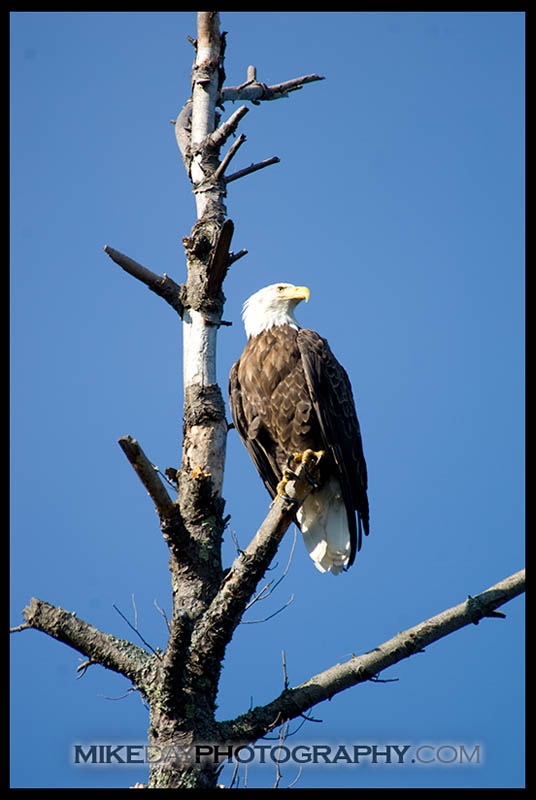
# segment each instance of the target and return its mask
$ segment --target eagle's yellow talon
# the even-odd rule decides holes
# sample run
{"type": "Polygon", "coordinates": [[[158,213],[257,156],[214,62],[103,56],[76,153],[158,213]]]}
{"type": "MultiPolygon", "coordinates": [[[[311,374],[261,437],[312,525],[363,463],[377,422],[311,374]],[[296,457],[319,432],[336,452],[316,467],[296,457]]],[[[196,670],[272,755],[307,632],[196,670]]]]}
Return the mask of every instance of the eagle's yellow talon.
{"type": "Polygon", "coordinates": [[[278,484],[276,488],[276,494],[271,504],[272,507],[277,499],[282,496],[287,496],[285,492],[285,488],[289,481],[294,477],[293,473],[289,470],[285,469],[284,471],[282,480],[278,484]]]}
{"type": "Polygon", "coordinates": [[[320,463],[321,459],[325,456],[325,450],[315,451],[311,449],[308,449],[303,452],[294,453],[292,457],[293,460],[299,463],[305,463],[307,464],[313,462],[317,465],[320,463]]]}
{"type": "Polygon", "coordinates": [[[314,451],[309,449],[306,453],[307,459],[309,461],[314,461],[317,466],[325,455],[325,450],[314,451]]]}
{"type": "Polygon", "coordinates": [[[211,474],[205,471],[202,467],[198,466],[196,467],[195,467],[192,473],[192,477],[196,479],[201,479],[211,477],[211,474]]]}
{"type": "MultiPolygon", "coordinates": [[[[278,498],[282,496],[290,499],[285,491],[286,486],[290,480],[295,479],[296,475],[290,468],[294,463],[298,464],[303,463],[307,465],[312,463],[314,467],[318,466],[322,458],[325,454],[325,451],[315,451],[308,449],[303,452],[296,452],[289,457],[287,462],[288,467],[284,469],[282,479],[277,485],[276,490],[276,494],[272,502],[270,507],[272,507],[278,498]]],[[[307,479],[312,481],[312,477],[306,475],[307,479]]]]}

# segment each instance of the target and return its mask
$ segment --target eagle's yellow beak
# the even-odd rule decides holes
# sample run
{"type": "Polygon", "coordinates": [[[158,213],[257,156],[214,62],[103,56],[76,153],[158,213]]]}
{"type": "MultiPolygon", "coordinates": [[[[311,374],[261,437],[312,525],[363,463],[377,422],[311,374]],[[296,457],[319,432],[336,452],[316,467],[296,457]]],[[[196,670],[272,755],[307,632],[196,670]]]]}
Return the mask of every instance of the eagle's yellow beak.
{"type": "Polygon", "coordinates": [[[300,300],[304,300],[308,302],[310,295],[310,291],[308,287],[304,286],[293,287],[290,293],[290,298],[300,300]]]}

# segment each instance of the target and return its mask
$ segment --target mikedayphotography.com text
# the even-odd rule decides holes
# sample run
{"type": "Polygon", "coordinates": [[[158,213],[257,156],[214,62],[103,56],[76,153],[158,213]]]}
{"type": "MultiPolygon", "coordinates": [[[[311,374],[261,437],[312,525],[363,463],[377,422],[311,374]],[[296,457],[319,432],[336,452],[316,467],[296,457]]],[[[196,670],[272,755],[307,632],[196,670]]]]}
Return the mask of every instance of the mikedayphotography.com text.
{"type": "Polygon", "coordinates": [[[87,743],[73,745],[72,754],[73,763],[79,765],[112,766],[163,763],[193,764],[235,762],[242,764],[350,765],[354,766],[363,765],[478,765],[482,763],[483,755],[481,744],[454,743],[386,744],[320,744],[304,743],[291,745],[259,743],[245,745],[200,743],[187,746],[162,746],[126,743],[87,743]]]}

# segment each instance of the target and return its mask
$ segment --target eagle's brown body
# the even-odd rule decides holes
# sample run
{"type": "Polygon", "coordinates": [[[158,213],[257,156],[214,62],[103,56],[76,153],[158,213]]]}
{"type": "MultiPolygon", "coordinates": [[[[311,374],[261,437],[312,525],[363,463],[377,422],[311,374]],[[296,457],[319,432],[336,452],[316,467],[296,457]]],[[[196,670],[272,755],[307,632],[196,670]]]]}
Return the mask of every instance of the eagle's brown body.
{"type": "MultiPolygon", "coordinates": [[[[367,474],[358,422],[350,383],[346,372],[334,357],[327,342],[313,331],[285,324],[275,326],[249,338],[242,355],[232,368],[229,381],[230,401],[234,424],[272,497],[292,454],[310,449],[326,451],[322,480],[337,489],[349,541],[344,557],[333,573],[351,565],[361,544],[361,532],[368,534],[369,518],[367,494],[367,474]]],[[[313,514],[314,503],[324,503],[324,495],[312,493],[309,507],[304,503],[302,517],[298,511],[297,521],[305,535],[303,523],[307,514],[313,514]]]]}
{"type": "Polygon", "coordinates": [[[262,476],[273,497],[289,456],[293,453],[313,449],[320,439],[320,430],[309,394],[299,350],[297,346],[297,331],[288,325],[269,329],[249,340],[241,357],[235,366],[231,375],[231,395],[234,407],[242,417],[237,430],[247,432],[247,437],[259,458],[265,457],[268,463],[263,466],[262,476]],[[247,396],[247,401],[236,402],[237,396],[235,389],[240,386],[242,398],[247,396]]]}

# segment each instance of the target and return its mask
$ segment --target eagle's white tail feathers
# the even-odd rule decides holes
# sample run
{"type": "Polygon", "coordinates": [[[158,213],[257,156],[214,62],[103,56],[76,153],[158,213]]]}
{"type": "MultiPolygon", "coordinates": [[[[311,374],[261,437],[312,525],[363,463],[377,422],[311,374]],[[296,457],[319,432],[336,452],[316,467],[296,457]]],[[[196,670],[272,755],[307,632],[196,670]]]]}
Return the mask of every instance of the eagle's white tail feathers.
{"type": "Polygon", "coordinates": [[[325,486],[308,496],[297,513],[297,517],[306,547],[318,570],[322,572],[331,571],[334,575],[342,572],[349,559],[351,547],[346,510],[339,483],[336,478],[331,477],[325,486]]]}

